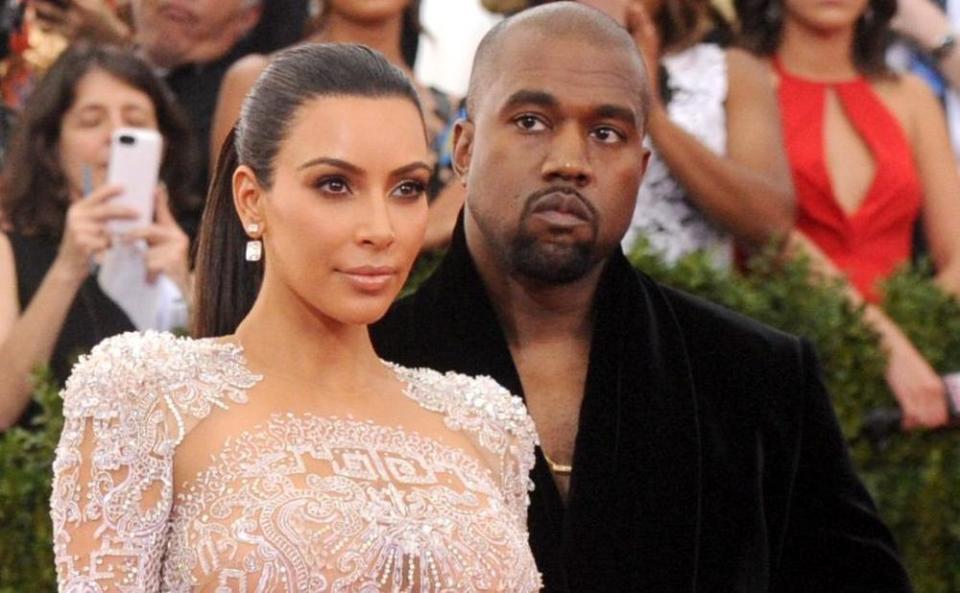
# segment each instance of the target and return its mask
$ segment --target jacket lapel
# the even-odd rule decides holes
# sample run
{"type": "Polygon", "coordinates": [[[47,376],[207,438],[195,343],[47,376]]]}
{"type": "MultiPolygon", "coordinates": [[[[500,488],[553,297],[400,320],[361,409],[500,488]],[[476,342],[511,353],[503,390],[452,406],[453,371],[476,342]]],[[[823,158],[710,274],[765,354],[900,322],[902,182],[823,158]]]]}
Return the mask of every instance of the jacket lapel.
{"type": "Polygon", "coordinates": [[[700,510],[700,440],[695,396],[687,355],[675,317],[661,292],[652,282],[639,278],[619,252],[609,262],[597,294],[595,331],[587,383],[574,456],[574,468],[566,516],[564,545],[571,591],[589,590],[600,583],[611,591],[695,591],[700,510]]]}
{"type": "MultiPolygon", "coordinates": [[[[565,510],[550,472],[538,447],[528,520],[534,553],[548,593],[596,590],[613,591],[693,591],[696,578],[700,499],[700,448],[696,404],[685,346],[668,301],[653,282],[639,277],[619,252],[607,265],[596,297],[594,334],[584,400],[581,410],[568,503],[565,510]]],[[[430,367],[493,377],[513,393],[523,396],[522,386],[497,316],[467,249],[461,219],[444,262],[416,295],[417,321],[431,320],[422,333],[421,347],[429,350],[430,367]]]]}

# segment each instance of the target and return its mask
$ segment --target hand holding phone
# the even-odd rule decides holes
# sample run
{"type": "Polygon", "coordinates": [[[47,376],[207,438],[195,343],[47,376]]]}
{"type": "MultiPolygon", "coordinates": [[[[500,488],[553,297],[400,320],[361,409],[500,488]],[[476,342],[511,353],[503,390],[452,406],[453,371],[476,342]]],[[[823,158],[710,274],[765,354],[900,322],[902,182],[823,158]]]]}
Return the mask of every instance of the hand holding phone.
{"type": "Polygon", "coordinates": [[[154,215],[154,200],[162,154],[162,137],[156,130],[141,128],[119,128],[112,134],[110,159],[107,176],[107,184],[116,184],[122,188],[121,194],[114,199],[116,204],[128,207],[137,212],[137,218],[130,220],[114,220],[109,222],[109,231],[113,234],[125,234],[132,230],[148,226],[152,223],[154,215]]]}

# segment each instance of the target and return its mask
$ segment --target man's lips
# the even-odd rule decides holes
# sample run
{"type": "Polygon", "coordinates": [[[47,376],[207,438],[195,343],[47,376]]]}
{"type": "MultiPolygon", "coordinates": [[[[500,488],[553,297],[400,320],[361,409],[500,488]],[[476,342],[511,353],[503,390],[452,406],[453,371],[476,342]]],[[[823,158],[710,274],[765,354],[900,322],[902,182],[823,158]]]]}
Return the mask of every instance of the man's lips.
{"type": "Polygon", "coordinates": [[[570,227],[590,223],[594,217],[593,213],[578,194],[571,191],[558,190],[545,194],[534,201],[530,210],[530,214],[546,222],[551,226],[570,227]]]}

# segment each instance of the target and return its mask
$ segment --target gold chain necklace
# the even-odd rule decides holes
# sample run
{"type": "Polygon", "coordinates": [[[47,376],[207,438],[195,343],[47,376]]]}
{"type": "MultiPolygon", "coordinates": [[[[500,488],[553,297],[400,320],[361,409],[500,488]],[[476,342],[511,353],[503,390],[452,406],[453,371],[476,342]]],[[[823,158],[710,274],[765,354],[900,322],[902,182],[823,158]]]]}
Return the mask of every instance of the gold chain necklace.
{"type": "Polygon", "coordinates": [[[545,450],[541,448],[541,452],[551,471],[556,474],[562,476],[569,476],[572,472],[572,465],[566,465],[557,463],[550,459],[545,450]]]}

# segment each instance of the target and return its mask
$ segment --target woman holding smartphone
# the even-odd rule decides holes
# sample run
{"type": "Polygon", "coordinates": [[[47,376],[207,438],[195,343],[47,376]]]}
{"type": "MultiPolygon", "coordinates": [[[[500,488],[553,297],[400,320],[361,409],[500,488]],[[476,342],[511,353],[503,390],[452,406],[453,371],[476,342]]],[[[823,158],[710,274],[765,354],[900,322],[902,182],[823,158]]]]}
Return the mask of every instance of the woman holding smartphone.
{"type": "Polygon", "coordinates": [[[534,592],[541,588],[526,529],[527,492],[536,436],[522,401],[489,379],[403,368],[377,358],[367,328],[386,312],[405,280],[419,250],[427,223],[426,187],[431,174],[424,122],[416,92],[409,80],[380,54],[361,45],[302,45],[279,54],[256,82],[222,151],[203,218],[198,250],[195,340],[152,332],[111,337],[77,365],[64,392],[65,426],[57,452],[51,509],[59,580],[61,591],[384,591],[534,592]]]}
{"type": "Polygon", "coordinates": [[[170,214],[185,196],[185,180],[189,180],[188,131],[170,96],[146,64],[122,50],[79,43],[64,52],[33,93],[4,166],[0,191],[0,215],[6,234],[0,233],[0,430],[26,420],[33,369],[48,363],[56,379],[64,382],[74,359],[104,338],[134,328],[124,313],[101,291],[91,270],[113,239],[107,228],[111,221],[130,218],[136,213],[113,202],[122,188],[105,185],[112,131],[120,127],[156,128],[164,137],[167,148],[161,175],[168,189],[157,191],[156,222],[127,237],[144,239],[148,244],[145,260],[148,275],[167,274],[188,295],[187,240],[170,214]]]}

